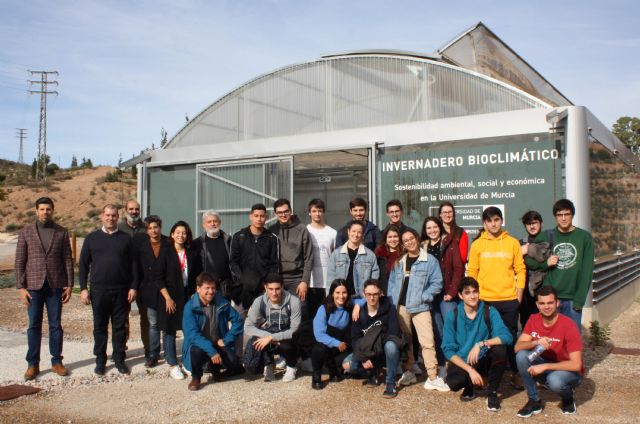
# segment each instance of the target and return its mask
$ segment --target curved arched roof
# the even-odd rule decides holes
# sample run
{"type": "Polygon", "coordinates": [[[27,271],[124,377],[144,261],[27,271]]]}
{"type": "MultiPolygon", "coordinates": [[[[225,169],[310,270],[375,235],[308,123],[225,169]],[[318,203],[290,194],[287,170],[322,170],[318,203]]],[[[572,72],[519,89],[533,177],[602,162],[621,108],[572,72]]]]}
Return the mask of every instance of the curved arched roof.
{"type": "Polygon", "coordinates": [[[209,106],[189,122],[171,139],[166,148],[190,146],[348,129],[525,109],[551,107],[544,102],[512,86],[472,71],[440,62],[431,57],[390,52],[354,52],[349,54],[325,56],[317,60],[285,67],[259,77],[232,91],[209,106]]]}

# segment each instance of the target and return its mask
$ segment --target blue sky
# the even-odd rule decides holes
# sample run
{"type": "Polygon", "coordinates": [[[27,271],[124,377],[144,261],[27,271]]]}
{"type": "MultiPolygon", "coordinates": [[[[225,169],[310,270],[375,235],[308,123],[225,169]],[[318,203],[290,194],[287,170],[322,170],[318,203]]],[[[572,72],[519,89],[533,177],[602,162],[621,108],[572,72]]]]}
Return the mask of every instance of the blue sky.
{"type": "Polygon", "coordinates": [[[18,159],[17,127],[28,128],[24,157],[29,162],[36,156],[40,96],[27,94],[29,70],[58,70],[59,96],[49,96],[48,121],[48,151],[53,161],[68,167],[72,155],[91,158],[94,164],[116,164],[120,153],[126,159],[154,143],[158,146],[162,127],[172,136],[185,124],[185,113],[192,117],[214,101],[250,79],[286,65],[311,60],[329,52],[378,48],[431,52],[481,20],[575,104],[587,106],[609,128],[620,115],[640,116],[640,1],[449,1],[310,1],[280,0],[248,1],[185,0],[175,1],[119,1],[97,0],[73,1],[0,1],[0,158],[18,159]]]}

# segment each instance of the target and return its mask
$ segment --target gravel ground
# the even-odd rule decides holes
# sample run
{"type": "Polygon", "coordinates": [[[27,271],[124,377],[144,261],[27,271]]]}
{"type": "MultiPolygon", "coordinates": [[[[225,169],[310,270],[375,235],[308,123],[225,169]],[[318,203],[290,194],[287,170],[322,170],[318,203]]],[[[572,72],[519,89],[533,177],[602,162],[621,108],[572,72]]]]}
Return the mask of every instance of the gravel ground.
{"type": "MultiPolygon", "coordinates": [[[[61,378],[49,372],[44,373],[32,384],[45,389],[38,394],[0,403],[0,422],[25,423],[39,422],[66,423],[156,423],[245,422],[342,422],[384,423],[391,422],[430,422],[457,423],[475,420],[498,422],[512,422],[517,419],[515,413],[526,401],[526,393],[514,391],[508,384],[502,384],[502,410],[496,413],[487,412],[483,397],[463,404],[455,393],[434,393],[425,391],[420,384],[401,390],[398,397],[392,400],[382,399],[382,386],[372,389],[362,387],[360,381],[352,380],[330,385],[320,393],[310,389],[310,377],[303,373],[294,383],[264,383],[259,379],[246,382],[244,378],[207,384],[197,393],[188,392],[187,381],[177,381],[167,378],[167,366],[163,365],[148,373],[142,365],[140,342],[136,339],[139,330],[133,318],[128,364],[133,367],[131,376],[121,376],[114,371],[99,379],[92,374],[90,309],[80,304],[76,296],[65,309],[63,316],[65,331],[64,361],[73,370],[70,378],[61,378]]],[[[543,413],[531,420],[550,422],[623,423],[640,421],[637,398],[640,388],[640,356],[610,355],[608,347],[593,349],[589,347],[585,351],[585,363],[589,372],[576,394],[578,414],[574,416],[562,416],[558,406],[559,400],[543,391],[543,397],[547,402],[543,413]]],[[[0,353],[0,385],[19,383],[25,366],[26,336],[15,331],[23,331],[26,322],[24,309],[14,308],[10,317],[6,308],[0,318],[0,353]]],[[[640,303],[636,302],[612,324],[612,342],[618,347],[640,347],[636,338],[640,331],[640,303]]],[[[0,290],[0,307],[5,308],[18,301],[14,289],[0,290]]],[[[48,348],[43,344],[42,365],[48,364],[48,348]]]]}

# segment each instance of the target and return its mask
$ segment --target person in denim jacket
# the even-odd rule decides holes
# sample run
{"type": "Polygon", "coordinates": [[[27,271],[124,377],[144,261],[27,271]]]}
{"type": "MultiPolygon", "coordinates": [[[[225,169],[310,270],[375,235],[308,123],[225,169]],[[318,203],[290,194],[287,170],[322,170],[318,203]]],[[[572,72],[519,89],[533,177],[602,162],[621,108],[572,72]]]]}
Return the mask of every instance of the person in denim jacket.
{"type": "Polygon", "coordinates": [[[394,266],[389,279],[388,294],[398,311],[400,326],[410,344],[408,348],[409,359],[404,364],[405,371],[398,384],[409,385],[416,382],[416,376],[412,370],[415,360],[411,344],[412,338],[412,324],[415,326],[428,376],[424,386],[427,390],[449,391],[448,385],[437,375],[438,371],[431,315],[432,303],[434,299],[442,290],[443,280],[438,260],[420,247],[418,234],[415,230],[409,229],[402,233],[402,242],[406,252],[394,266]]]}
{"type": "Polygon", "coordinates": [[[364,231],[364,226],[362,222],[353,220],[348,226],[348,241],[340,247],[336,246],[336,250],[331,255],[327,272],[327,281],[332,281],[336,279],[346,279],[349,293],[352,297],[359,297],[362,292],[364,283],[366,280],[379,278],[379,270],[375,254],[361,243],[364,231]]]}

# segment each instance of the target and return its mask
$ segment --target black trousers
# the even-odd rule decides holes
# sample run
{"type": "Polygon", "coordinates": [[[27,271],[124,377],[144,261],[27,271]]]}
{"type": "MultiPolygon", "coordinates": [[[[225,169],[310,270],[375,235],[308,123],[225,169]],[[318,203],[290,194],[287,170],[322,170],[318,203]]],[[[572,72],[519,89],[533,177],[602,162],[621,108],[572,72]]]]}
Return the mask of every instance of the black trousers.
{"type": "MultiPolygon", "coordinates": [[[[491,347],[485,356],[482,357],[474,367],[480,374],[484,375],[488,374],[488,388],[489,392],[496,392],[498,388],[506,366],[507,348],[503,345],[491,347]]],[[[446,382],[452,391],[457,391],[463,388],[474,386],[468,374],[465,370],[450,362],[448,364],[446,382]]]]}
{"type": "MultiPolygon", "coordinates": [[[[298,359],[298,350],[292,340],[284,340],[276,344],[272,344],[268,346],[261,352],[262,356],[262,360],[261,361],[263,366],[274,364],[274,355],[278,354],[285,359],[287,367],[295,367],[298,359]]],[[[245,364],[247,372],[255,374],[261,373],[263,371],[260,367],[254,368],[245,364]]],[[[247,343],[245,349],[253,349],[253,343],[259,338],[254,335],[247,343]]]]}
{"type": "Polygon", "coordinates": [[[535,300],[529,293],[529,290],[525,288],[522,301],[520,305],[519,314],[520,312],[520,323],[522,328],[524,328],[530,316],[535,313],[538,313],[538,309],[536,305],[535,300]]]}
{"type": "MultiPolygon", "coordinates": [[[[239,358],[234,351],[226,347],[216,347],[216,349],[220,355],[222,360],[222,366],[214,364],[212,364],[214,370],[220,371],[219,370],[224,367],[231,374],[236,374],[242,371],[243,368],[239,358]]],[[[192,376],[194,378],[200,379],[202,377],[204,364],[212,363],[211,359],[206,352],[196,346],[192,346],[190,349],[190,353],[192,376]]]]}
{"type": "Polygon", "coordinates": [[[508,301],[504,301],[484,302],[487,304],[494,307],[499,313],[505,325],[511,333],[513,340],[513,344],[507,346],[507,357],[511,371],[514,373],[518,373],[517,364],[515,358],[514,346],[517,339],[518,321],[520,307],[520,303],[516,300],[510,300],[508,301]]]}
{"type": "Polygon", "coordinates": [[[342,362],[350,352],[347,350],[341,353],[338,348],[331,348],[321,343],[315,343],[311,352],[311,357],[312,367],[314,372],[321,372],[324,365],[326,364],[329,371],[330,375],[337,375],[341,367],[342,362]]]}
{"type": "Polygon", "coordinates": [[[322,304],[326,297],[326,290],[323,288],[309,288],[307,295],[307,302],[309,313],[310,320],[314,318],[318,309],[322,304]]]}
{"type": "Polygon", "coordinates": [[[123,363],[125,356],[126,332],[125,327],[129,312],[128,289],[124,288],[123,289],[103,290],[91,290],[90,295],[93,313],[94,354],[96,357],[96,363],[100,365],[106,364],[107,356],[108,326],[111,321],[112,333],[113,360],[116,364],[123,363]]]}

